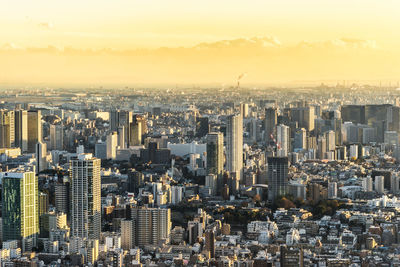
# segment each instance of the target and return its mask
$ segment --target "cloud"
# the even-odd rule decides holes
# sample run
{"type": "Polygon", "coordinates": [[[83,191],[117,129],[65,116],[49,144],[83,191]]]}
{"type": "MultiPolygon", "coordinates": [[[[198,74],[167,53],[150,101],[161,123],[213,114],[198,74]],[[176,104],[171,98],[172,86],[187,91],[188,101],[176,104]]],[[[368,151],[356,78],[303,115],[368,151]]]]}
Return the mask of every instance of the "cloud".
{"type": "Polygon", "coordinates": [[[265,37],[261,37],[243,38],[228,40],[223,40],[215,42],[205,43],[201,43],[195,46],[195,48],[207,49],[216,49],[238,47],[277,47],[281,46],[281,42],[275,37],[267,36],[265,37]]]}
{"type": "Polygon", "coordinates": [[[4,70],[1,74],[8,79],[34,81],[63,82],[75,81],[85,83],[145,83],[149,82],[170,83],[201,83],[216,82],[228,84],[237,83],[237,74],[245,71],[251,73],[251,77],[245,79],[243,86],[249,83],[265,83],[298,80],[312,80],[353,79],[357,80],[374,79],[397,79],[400,75],[400,53],[396,50],[386,50],[379,48],[374,41],[345,38],[320,42],[309,42],[305,41],[295,44],[289,44],[281,43],[276,37],[266,37],[240,38],[199,44],[189,47],[169,47],[153,49],[136,49],[118,50],[109,48],[99,49],[82,49],[71,47],[59,48],[52,46],[35,48],[31,47],[21,48],[14,44],[0,45],[0,69],[4,70]]]}
{"type": "Polygon", "coordinates": [[[46,29],[52,29],[54,26],[52,22],[41,22],[37,24],[38,27],[46,29]]]}

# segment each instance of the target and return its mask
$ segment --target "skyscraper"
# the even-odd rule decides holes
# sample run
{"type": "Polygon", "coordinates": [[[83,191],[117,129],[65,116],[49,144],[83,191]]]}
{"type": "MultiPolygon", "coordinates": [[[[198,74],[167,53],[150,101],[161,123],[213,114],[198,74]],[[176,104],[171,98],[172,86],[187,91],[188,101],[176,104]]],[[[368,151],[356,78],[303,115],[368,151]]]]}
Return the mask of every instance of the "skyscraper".
{"type": "Polygon", "coordinates": [[[265,111],[265,118],[264,122],[265,130],[265,140],[268,145],[272,140],[271,135],[275,138],[276,136],[277,112],[276,108],[266,108],[265,111]]]}
{"type": "Polygon", "coordinates": [[[122,149],[126,148],[125,137],[125,128],[124,126],[120,126],[119,128],[118,126],[118,146],[122,149]]]}
{"type": "Polygon", "coordinates": [[[243,172],[243,128],[242,117],[239,115],[232,115],[227,118],[227,130],[226,134],[227,138],[226,142],[227,164],[227,170],[232,173],[236,173],[237,177],[240,177],[240,180],[242,180],[243,172]]]}
{"type": "Polygon", "coordinates": [[[294,140],[294,149],[298,149],[303,150],[307,148],[307,134],[305,129],[303,128],[296,130],[294,140]]]}
{"type": "Polygon", "coordinates": [[[217,193],[222,189],[223,183],[222,179],[223,173],[224,160],[223,143],[223,133],[209,133],[207,136],[207,174],[215,174],[217,177],[217,193]]]}
{"type": "Polygon", "coordinates": [[[42,111],[39,110],[35,111],[28,111],[28,152],[33,153],[35,153],[35,147],[38,141],[42,141],[42,129],[41,116],[41,112],[42,111]]]}
{"type": "Polygon", "coordinates": [[[278,156],[285,157],[288,155],[289,149],[289,135],[290,135],[289,131],[289,127],[285,125],[281,124],[277,126],[277,145],[278,143],[277,154],[278,156]]]}
{"type": "Polygon", "coordinates": [[[14,111],[7,111],[3,110],[1,111],[0,112],[0,147],[5,148],[10,148],[15,146],[15,118],[14,111]]]}
{"type": "Polygon", "coordinates": [[[16,110],[15,113],[15,145],[16,147],[20,147],[22,152],[26,152],[28,149],[28,115],[26,110],[16,110]]]}
{"type": "Polygon", "coordinates": [[[208,117],[196,117],[196,137],[202,137],[208,134],[210,129],[209,122],[209,121],[208,117]]]}
{"type": "Polygon", "coordinates": [[[101,181],[100,174],[101,160],[92,157],[92,154],[79,154],[77,158],[70,160],[70,171],[71,187],[72,207],[71,206],[72,219],[71,226],[72,224],[71,235],[75,237],[79,237],[85,239],[99,239],[101,230],[101,181]]]}
{"type": "Polygon", "coordinates": [[[214,258],[215,256],[215,234],[213,229],[212,229],[205,231],[205,250],[210,253],[209,254],[210,258],[214,258]]]}
{"type": "Polygon", "coordinates": [[[18,240],[22,242],[22,247],[24,251],[29,251],[36,245],[37,237],[39,231],[38,202],[38,181],[34,172],[8,172],[3,174],[2,184],[3,186],[2,201],[3,233],[3,241],[14,240],[18,240]]]}
{"type": "Polygon", "coordinates": [[[63,126],[62,124],[52,125],[54,124],[50,125],[50,149],[53,150],[63,150],[63,126]]]}
{"type": "Polygon", "coordinates": [[[36,162],[36,173],[38,173],[46,169],[47,169],[47,159],[46,161],[47,153],[47,144],[40,141],[38,142],[37,142],[35,150],[36,162]]]}
{"type": "Polygon", "coordinates": [[[133,119],[133,114],[131,111],[119,110],[114,110],[110,112],[110,130],[113,131],[117,131],[119,127],[123,126],[124,130],[125,144],[129,145],[130,131],[130,125],[133,119]]]}
{"type": "Polygon", "coordinates": [[[144,134],[147,133],[147,123],[146,119],[143,115],[135,114],[133,117],[131,124],[130,122],[129,141],[129,146],[137,146],[142,144],[142,139],[144,134]]]}
{"type": "Polygon", "coordinates": [[[288,186],[288,157],[268,157],[268,172],[267,176],[268,182],[268,197],[269,201],[275,201],[277,197],[283,196],[287,194],[288,186]]]}
{"type": "Polygon", "coordinates": [[[108,133],[106,143],[107,155],[107,159],[115,159],[116,157],[116,149],[118,145],[118,136],[117,132],[113,132],[109,134],[108,133]]]}

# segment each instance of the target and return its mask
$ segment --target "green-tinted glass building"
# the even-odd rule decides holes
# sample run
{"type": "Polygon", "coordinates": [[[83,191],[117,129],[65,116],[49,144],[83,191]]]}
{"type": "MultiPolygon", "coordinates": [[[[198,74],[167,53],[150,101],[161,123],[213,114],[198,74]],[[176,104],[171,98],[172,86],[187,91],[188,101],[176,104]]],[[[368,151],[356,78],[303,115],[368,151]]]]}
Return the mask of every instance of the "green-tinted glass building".
{"type": "Polygon", "coordinates": [[[23,251],[27,251],[36,245],[36,241],[39,230],[38,209],[38,181],[34,172],[5,172],[2,179],[3,191],[2,197],[3,235],[3,241],[14,240],[21,240],[23,251]]]}

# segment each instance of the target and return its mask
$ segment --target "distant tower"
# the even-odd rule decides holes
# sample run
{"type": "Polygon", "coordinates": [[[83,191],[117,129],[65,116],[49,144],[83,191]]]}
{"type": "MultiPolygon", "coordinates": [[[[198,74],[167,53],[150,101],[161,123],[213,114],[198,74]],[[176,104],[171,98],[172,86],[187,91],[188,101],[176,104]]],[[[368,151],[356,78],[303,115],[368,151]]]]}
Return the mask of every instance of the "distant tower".
{"type": "Polygon", "coordinates": [[[71,235],[74,237],[79,237],[85,239],[100,239],[101,225],[101,180],[100,176],[101,160],[99,159],[93,158],[91,154],[80,154],[74,159],[70,161],[71,196],[72,198],[72,219],[71,226],[72,224],[71,235]]]}
{"type": "Polygon", "coordinates": [[[242,117],[239,115],[232,115],[227,118],[227,130],[226,134],[227,138],[226,142],[227,148],[227,170],[232,173],[238,173],[241,181],[242,180],[243,172],[243,126],[242,117]]]}

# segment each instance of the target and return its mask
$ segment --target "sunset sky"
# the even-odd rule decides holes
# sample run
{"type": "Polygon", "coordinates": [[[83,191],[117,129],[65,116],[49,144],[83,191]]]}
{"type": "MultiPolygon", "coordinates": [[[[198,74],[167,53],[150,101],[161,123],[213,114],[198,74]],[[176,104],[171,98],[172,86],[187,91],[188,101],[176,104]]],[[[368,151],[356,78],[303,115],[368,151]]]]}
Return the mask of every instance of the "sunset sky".
{"type": "Polygon", "coordinates": [[[400,1],[344,0],[329,1],[313,0],[247,1],[231,0],[171,0],[55,1],[23,1],[0,1],[0,84],[26,83],[61,84],[116,84],[120,85],[151,84],[233,84],[239,73],[248,72],[244,82],[263,84],[283,84],[302,80],[313,81],[328,80],[365,80],[372,81],[385,80],[398,81],[400,73],[400,1]]]}

